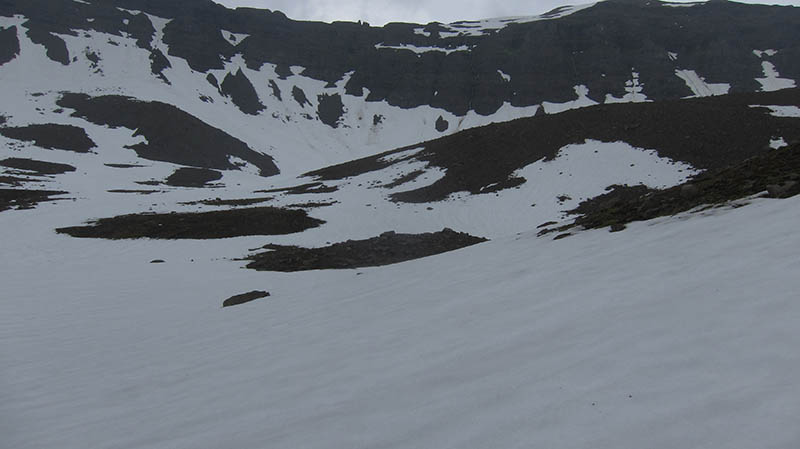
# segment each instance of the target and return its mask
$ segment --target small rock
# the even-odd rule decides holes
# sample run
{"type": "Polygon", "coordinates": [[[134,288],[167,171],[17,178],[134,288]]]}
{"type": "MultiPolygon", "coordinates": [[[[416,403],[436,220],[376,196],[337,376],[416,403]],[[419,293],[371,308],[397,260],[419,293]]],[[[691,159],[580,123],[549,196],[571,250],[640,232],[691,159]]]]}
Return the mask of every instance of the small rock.
{"type": "Polygon", "coordinates": [[[624,224],[617,223],[610,225],[610,232],[619,232],[627,228],[626,227],[624,224]]]}
{"type": "Polygon", "coordinates": [[[160,259],[156,259],[149,262],[152,264],[160,264],[165,263],[165,260],[160,259]]]}
{"type": "Polygon", "coordinates": [[[270,292],[260,291],[251,291],[251,292],[233,296],[227,299],[223,303],[223,308],[233,306],[239,305],[253,301],[262,298],[270,296],[270,292]]]}
{"type": "Polygon", "coordinates": [[[684,198],[689,199],[697,197],[700,193],[699,189],[696,185],[692,184],[686,184],[681,187],[680,195],[684,198]]]}

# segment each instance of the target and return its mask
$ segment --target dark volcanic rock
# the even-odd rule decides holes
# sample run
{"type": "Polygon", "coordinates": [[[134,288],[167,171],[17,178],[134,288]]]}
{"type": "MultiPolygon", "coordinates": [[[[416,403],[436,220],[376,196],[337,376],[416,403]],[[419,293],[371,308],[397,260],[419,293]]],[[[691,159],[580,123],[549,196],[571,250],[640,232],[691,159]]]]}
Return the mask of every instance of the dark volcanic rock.
{"type": "Polygon", "coordinates": [[[143,135],[148,142],[130,146],[140,157],[150,160],[170,162],[185,165],[214,169],[233,170],[239,168],[229,161],[229,156],[234,156],[249,162],[259,168],[262,176],[271,176],[280,172],[270,156],[252,150],[245,143],[175,107],[164,103],[139,101],[133,98],[121,96],[107,96],[93,97],[83,94],[65,93],[57,103],[60,106],[76,110],[72,115],[83,118],[93,123],[115,127],[124,127],[137,130],[135,135],[143,135]]]}
{"type": "Polygon", "coordinates": [[[83,128],[69,125],[49,124],[38,124],[21,127],[16,127],[0,128],[0,134],[8,138],[24,141],[31,141],[37,146],[48,149],[53,149],[85,153],[96,147],[95,143],[90,139],[83,128]]]}
{"type": "Polygon", "coordinates": [[[168,185],[182,187],[206,187],[211,182],[218,180],[222,178],[222,173],[214,170],[199,168],[180,168],[167,178],[165,182],[168,185]]]}
{"type": "Polygon", "coordinates": [[[243,112],[252,115],[256,115],[266,108],[260,101],[255,89],[250,81],[240,68],[235,75],[227,74],[221,85],[221,92],[225,95],[229,96],[237,107],[243,112]]]}
{"type": "Polygon", "coordinates": [[[246,267],[258,270],[287,272],[322,269],[341,269],[388,265],[429,256],[462,248],[486,241],[486,239],[455,231],[447,228],[439,232],[419,234],[399,234],[390,231],[370,239],[355,241],[351,240],[319,248],[304,248],[292,246],[266,245],[271,251],[254,255],[249,258],[253,261],[246,267]]]}
{"type": "Polygon", "coordinates": [[[0,29],[0,66],[11,61],[19,55],[20,51],[20,45],[17,32],[17,26],[13,26],[8,28],[0,29]]]}
{"type": "Polygon", "coordinates": [[[21,158],[10,158],[0,161],[0,166],[17,169],[31,171],[39,175],[55,175],[69,172],[73,172],[77,169],[71,165],[21,158]]]}
{"type": "Polygon", "coordinates": [[[311,217],[301,210],[292,210],[267,207],[252,208],[196,213],[136,214],[99,219],[86,226],[60,228],[55,231],[81,238],[130,239],[144,238],[161,239],[214,239],[258,235],[278,235],[296,233],[321,225],[325,222],[311,217]]]}
{"type": "Polygon", "coordinates": [[[270,292],[260,291],[250,291],[252,292],[236,295],[231,297],[227,299],[223,302],[223,308],[228,307],[244,304],[252,301],[270,296],[270,292]]]}
{"type": "Polygon", "coordinates": [[[318,116],[323,123],[333,128],[337,128],[344,113],[344,107],[340,94],[334,94],[332,95],[324,94],[318,96],[318,116]]]}
{"type": "MultiPolygon", "coordinates": [[[[415,154],[413,158],[446,170],[445,176],[429,186],[391,195],[392,200],[407,202],[426,202],[442,200],[453,192],[464,191],[476,194],[517,186],[525,180],[512,176],[516,170],[542,159],[551,160],[562,147],[590,139],[606,142],[624,141],[636,147],[656,150],[660,156],[686,162],[697,168],[706,169],[720,168],[770,150],[764,146],[775,136],[782,136],[787,141],[800,140],[800,119],[774,117],[765,110],[749,106],[756,104],[783,105],[800,105],[800,88],[775,92],[731,95],[687,100],[615,105],[604,105],[568,111],[558,114],[537,116],[468,130],[425,143],[423,150],[415,154]]],[[[340,179],[383,168],[402,161],[386,162],[384,156],[420,146],[416,145],[307,173],[322,180],[340,179]]]]}
{"type": "Polygon", "coordinates": [[[0,189],[0,212],[11,209],[13,207],[20,209],[30,209],[34,207],[40,202],[51,200],[51,196],[66,194],[68,192],[60,191],[32,190],[13,189],[0,189]]]}

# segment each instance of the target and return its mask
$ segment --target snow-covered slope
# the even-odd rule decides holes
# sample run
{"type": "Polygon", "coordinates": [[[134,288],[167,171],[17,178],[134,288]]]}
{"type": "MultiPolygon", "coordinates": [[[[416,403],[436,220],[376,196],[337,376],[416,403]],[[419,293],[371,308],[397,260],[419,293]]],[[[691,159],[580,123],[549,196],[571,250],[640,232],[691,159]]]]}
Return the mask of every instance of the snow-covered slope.
{"type": "Polygon", "coordinates": [[[0,334],[3,365],[0,431],[6,448],[186,448],[473,447],[673,447],[788,448],[798,442],[797,321],[797,223],[800,203],[796,200],[760,200],[747,207],[637,224],[616,235],[599,229],[555,242],[526,232],[448,254],[377,269],[277,274],[251,272],[226,259],[264,241],[258,238],[203,242],[87,241],[54,235],[49,230],[71,211],[69,204],[0,216],[4,231],[0,267],[4,276],[0,334]],[[233,309],[220,310],[221,298],[252,289],[269,290],[272,297],[233,309]],[[157,256],[168,260],[164,265],[146,263],[157,256]]]}
{"type": "MultiPolygon", "coordinates": [[[[618,0],[556,10],[543,16],[441,24],[321,24],[293,22],[276,12],[231,11],[207,1],[91,0],[0,0],[0,352],[0,448],[14,448],[500,448],[529,447],[586,448],[791,448],[800,440],[794,424],[800,414],[798,261],[800,200],[755,198],[629,225],[623,232],[573,229],[567,239],[543,234],[542,224],[563,225],[578,205],[617,186],[673,187],[704,170],[720,169],[800,140],[800,90],[788,89],[800,75],[796,42],[783,40],[795,10],[712,2],[672,9],[673,3],[618,0]],[[301,209],[323,224],[296,233],[196,240],[102,239],[74,238],[54,230],[123,214],[221,211],[251,207],[301,209]],[[434,232],[447,227],[491,240],[456,251],[382,267],[278,273],[244,269],[248,255],[281,245],[317,247],[384,234],[434,232]],[[189,166],[210,180],[202,189],[168,181],[189,166]],[[702,48],[682,42],[674,27],[717,34],[702,48]],[[270,297],[222,310],[223,299],[256,290],[269,291],[270,297]],[[8,200],[26,189],[52,192],[40,203],[8,200]],[[739,19],[759,33],[726,38],[739,19]],[[617,40],[640,31],[647,24],[649,42],[617,40]],[[721,44],[728,59],[715,59],[721,44]]],[[[795,189],[800,178],[793,171],[786,184],[767,189],[795,189]]]]}

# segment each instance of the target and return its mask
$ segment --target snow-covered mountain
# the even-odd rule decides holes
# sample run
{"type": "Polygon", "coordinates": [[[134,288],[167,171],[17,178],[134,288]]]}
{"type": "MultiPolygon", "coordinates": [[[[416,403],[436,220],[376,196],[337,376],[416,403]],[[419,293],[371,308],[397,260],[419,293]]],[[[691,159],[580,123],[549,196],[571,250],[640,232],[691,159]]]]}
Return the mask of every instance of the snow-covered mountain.
{"type": "Polygon", "coordinates": [[[715,1],[701,3],[619,0],[563,7],[539,16],[423,24],[318,23],[293,21],[276,11],[225,8],[208,0],[0,0],[0,398],[0,447],[25,448],[570,447],[755,447],[792,448],[800,442],[794,423],[800,414],[797,277],[800,110],[800,9],[715,1]]]}

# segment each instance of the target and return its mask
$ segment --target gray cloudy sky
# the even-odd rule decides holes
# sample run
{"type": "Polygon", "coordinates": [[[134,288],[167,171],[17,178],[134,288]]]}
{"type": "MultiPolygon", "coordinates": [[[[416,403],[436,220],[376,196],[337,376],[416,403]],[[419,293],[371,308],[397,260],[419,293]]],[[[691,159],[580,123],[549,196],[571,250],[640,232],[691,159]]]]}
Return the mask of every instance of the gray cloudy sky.
{"type": "MultiPolygon", "coordinates": [[[[318,20],[330,22],[335,20],[366,21],[373,25],[381,25],[391,21],[422,23],[437,21],[446,23],[460,20],[525,15],[536,15],[566,4],[589,4],[593,0],[579,0],[571,2],[567,0],[467,0],[213,0],[229,7],[243,6],[279,10],[291,18],[299,20],[318,20]]],[[[800,0],[745,0],[746,3],[762,3],[800,6],[800,0]]]]}

